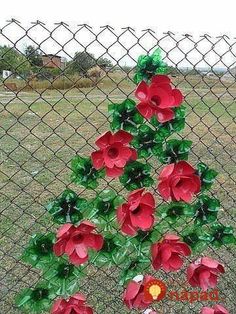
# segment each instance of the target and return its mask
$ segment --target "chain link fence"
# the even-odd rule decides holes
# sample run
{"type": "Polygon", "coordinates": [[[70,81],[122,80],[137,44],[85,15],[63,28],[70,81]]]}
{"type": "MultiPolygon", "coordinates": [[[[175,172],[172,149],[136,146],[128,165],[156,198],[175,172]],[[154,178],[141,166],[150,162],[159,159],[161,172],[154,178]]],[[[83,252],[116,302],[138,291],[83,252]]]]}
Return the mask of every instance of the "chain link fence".
{"type": "MultiPolygon", "coordinates": [[[[115,29],[108,25],[98,28],[93,28],[86,24],[74,26],[62,22],[51,25],[47,25],[40,21],[25,25],[13,19],[0,26],[0,68],[2,75],[0,83],[0,136],[1,140],[0,197],[0,309],[0,313],[20,313],[14,305],[15,295],[24,287],[34,286],[41,274],[18,259],[33,233],[57,230],[45,209],[45,205],[69,187],[85,197],[90,197],[95,194],[70,183],[70,160],[77,153],[88,156],[94,148],[94,143],[98,135],[109,129],[109,118],[107,109],[108,103],[120,103],[128,97],[132,98],[135,85],[133,81],[134,69],[138,56],[160,48],[175,85],[184,92],[187,109],[187,126],[180,136],[192,140],[194,144],[190,160],[194,165],[200,160],[220,172],[213,192],[221,201],[220,220],[231,225],[235,224],[234,195],[236,179],[235,171],[235,154],[236,40],[226,36],[212,37],[208,34],[195,38],[188,34],[175,34],[171,32],[160,34],[150,29],[136,31],[130,27],[115,29]]],[[[122,304],[122,288],[118,283],[118,269],[91,267],[80,289],[88,296],[89,303],[94,307],[96,313],[129,313],[122,304]]],[[[222,261],[226,266],[226,273],[218,285],[224,303],[233,314],[236,308],[235,293],[235,250],[231,247],[223,247],[219,250],[209,249],[209,255],[222,261]]],[[[198,313],[202,305],[197,303],[161,301],[157,306],[161,313],[198,313]]],[[[109,186],[121,194],[126,194],[115,180],[109,181],[104,180],[100,188],[109,186]]],[[[153,163],[153,169],[155,177],[160,172],[160,164],[153,163]]],[[[169,278],[163,271],[155,274],[168,282],[169,278]]],[[[183,272],[177,278],[182,278],[183,272]]]]}

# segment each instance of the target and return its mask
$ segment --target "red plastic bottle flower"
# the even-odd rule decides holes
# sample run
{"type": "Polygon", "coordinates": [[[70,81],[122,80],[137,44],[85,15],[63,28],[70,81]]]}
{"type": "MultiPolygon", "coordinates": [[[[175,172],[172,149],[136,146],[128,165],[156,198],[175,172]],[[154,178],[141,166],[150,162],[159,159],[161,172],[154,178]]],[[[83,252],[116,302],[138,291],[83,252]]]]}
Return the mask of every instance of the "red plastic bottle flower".
{"type": "Polygon", "coordinates": [[[121,205],[117,210],[117,219],[121,227],[122,232],[132,236],[136,234],[139,229],[146,231],[151,229],[154,223],[154,216],[155,202],[154,198],[152,194],[148,192],[144,193],[145,189],[137,189],[129,194],[128,198],[128,202],[121,205]]]}
{"type": "Polygon", "coordinates": [[[95,227],[93,224],[88,221],[83,221],[77,226],[70,224],[65,224],[58,230],[57,235],[57,240],[53,247],[53,252],[54,250],[55,255],[60,256],[64,254],[68,255],[71,263],[75,265],[79,265],[85,263],[88,259],[88,249],[93,249],[98,251],[102,248],[103,244],[103,236],[98,234],[94,233],[95,227]]]}
{"type": "Polygon", "coordinates": [[[202,314],[229,314],[229,311],[221,305],[215,305],[213,308],[205,307],[202,308],[201,313],[202,314]]]}
{"type": "Polygon", "coordinates": [[[123,300],[127,307],[130,309],[136,308],[137,309],[144,309],[148,307],[148,306],[153,302],[145,299],[144,288],[147,283],[151,280],[154,280],[155,278],[151,276],[147,275],[141,280],[140,281],[130,280],[125,291],[124,292],[123,296],[123,300]]]}
{"type": "Polygon", "coordinates": [[[201,188],[201,182],[200,177],[196,174],[196,170],[188,163],[185,161],[181,161],[179,162],[170,164],[164,167],[160,174],[159,179],[158,189],[162,197],[166,200],[170,199],[174,201],[178,201],[182,200],[186,202],[190,202],[195,194],[199,193],[201,188]]]}
{"type": "Polygon", "coordinates": [[[86,304],[86,300],[85,296],[80,293],[76,293],[75,295],[71,297],[67,300],[63,299],[59,299],[55,301],[51,310],[51,314],[93,314],[93,311],[91,307],[86,304]]]}
{"type": "Polygon", "coordinates": [[[220,273],[224,273],[224,266],[217,261],[208,257],[203,257],[198,259],[194,262],[189,265],[187,269],[187,277],[189,284],[193,287],[199,287],[204,291],[205,291],[209,288],[215,288],[217,284],[218,277],[220,273]]]}
{"type": "Polygon", "coordinates": [[[97,139],[96,144],[99,148],[99,150],[92,153],[91,157],[94,168],[98,170],[105,167],[106,172],[107,176],[113,177],[117,177],[123,174],[124,169],[123,169],[126,164],[129,160],[137,160],[137,153],[135,149],[128,147],[128,143],[129,144],[133,138],[133,136],[127,132],[121,130],[113,134],[109,131],[97,139]]]}
{"type": "Polygon", "coordinates": [[[173,108],[180,106],[183,100],[183,96],[180,90],[176,89],[172,89],[171,85],[171,81],[168,76],[162,75],[157,75],[152,78],[151,83],[149,87],[143,80],[139,85],[136,90],[135,95],[141,102],[137,105],[138,112],[146,118],[149,119],[153,116],[156,116],[158,121],[162,123],[172,120],[174,117],[174,113],[173,108]]]}
{"type": "Polygon", "coordinates": [[[173,234],[166,234],[161,242],[154,243],[151,247],[152,263],[153,268],[156,270],[163,269],[166,271],[177,271],[182,267],[183,263],[183,258],[184,256],[188,256],[191,254],[191,250],[187,244],[183,242],[181,242],[179,237],[173,234]]]}

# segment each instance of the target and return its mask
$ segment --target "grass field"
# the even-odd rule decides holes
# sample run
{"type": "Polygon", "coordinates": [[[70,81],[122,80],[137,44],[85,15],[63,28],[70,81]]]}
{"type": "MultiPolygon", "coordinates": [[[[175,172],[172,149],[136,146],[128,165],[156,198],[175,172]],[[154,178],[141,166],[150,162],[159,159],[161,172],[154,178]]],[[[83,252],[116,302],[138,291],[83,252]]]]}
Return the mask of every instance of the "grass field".
{"type": "MultiPolygon", "coordinates": [[[[0,190],[0,278],[1,282],[0,291],[0,314],[15,314],[20,313],[13,306],[13,300],[16,293],[20,288],[29,286],[29,282],[33,285],[38,279],[38,274],[27,266],[18,261],[22,248],[34,232],[44,232],[50,229],[55,229],[44,209],[45,204],[51,199],[58,195],[69,185],[82,195],[88,196],[87,192],[82,189],[70,184],[70,160],[76,153],[87,155],[92,151],[96,137],[109,128],[107,106],[111,102],[119,103],[132,93],[135,87],[132,82],[124,77],[111,74],[111,78],[105,77],[100,81],[97,87],[86,89],[77,89],[58,91],[21,92],[14,94],[0,89],[0,136],[1,140],[0,159],[0,190]]],[[[203,79],[199,76],[180,76],[174,79],[174,83],[184,92],[187,109],[187,126],[181,135],[194,141],[193,151],[190,159],[194,165],[200,160],[212,166],[221,173],[212,192],[221,200],[222,207],[221,216],[226,223],[233,223],[236,178],[235,169],[235,152],[236,130],[235,126],[236,106],[236,84],[208,78],[203,79]]],[[[95,305],[96,313],[127,313],[120,300],[122,290],[116,283],[117,270],[111,269],[98,270],[90,268],[91,275],[89,280],[85,281],[82,290],[89,294],[90,304],[95,305]],[[110,304],[110,309],[105,308],[105,304],[110,304]]],[[[235,300],[233,300],[235,275],[235,265],[232,248],[223,249],[219,252],[208,251],[211,256],[219,258],[225,263],[228,271],[220,283],[219,288],[225,295],[225,305],[234,313],[235,300]]],[[[189,313],[188,306],[177,305],[173,302],[167,305],[161,302],[162,314],[189,313]]],[[[121,188],[115,179],[108,184],[117,189],[121,188]]],[[[154,163],[158,174],[159,166],[154,163]]],[[[196,311],[197,305],[190,305],[196,311]]],[[[106,184],[104,180],[102,187],[106,184]]],[[[162,276],[166,278],[164,272],[162,276]]]]}

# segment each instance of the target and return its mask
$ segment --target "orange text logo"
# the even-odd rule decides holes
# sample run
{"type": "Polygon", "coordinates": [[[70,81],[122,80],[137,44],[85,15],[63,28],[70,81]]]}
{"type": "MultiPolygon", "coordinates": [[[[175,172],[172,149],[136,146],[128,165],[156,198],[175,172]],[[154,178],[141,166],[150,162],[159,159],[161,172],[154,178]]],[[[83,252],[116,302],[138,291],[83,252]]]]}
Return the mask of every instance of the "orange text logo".
{"type": "Polygon", "coordinates": [[[146,283],[144,287],[144,299],[147,301],[159,301],[163,299],[165,297],[167,289],[166,285],[161,281],[156,279],[153,279],[146,283]]]}

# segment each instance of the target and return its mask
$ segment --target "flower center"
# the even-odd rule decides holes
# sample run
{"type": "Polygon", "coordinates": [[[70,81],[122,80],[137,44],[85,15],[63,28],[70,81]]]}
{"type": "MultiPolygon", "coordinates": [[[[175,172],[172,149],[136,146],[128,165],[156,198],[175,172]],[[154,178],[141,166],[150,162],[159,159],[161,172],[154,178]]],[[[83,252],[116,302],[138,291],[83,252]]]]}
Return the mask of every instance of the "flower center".
{"type": "Polygon", "coordinates": [[[139,206],[134,210],[133,209],[132,214],[136,215],[140,213],[141,209],[141,207],[139,206]]]}
{"type": "Polygon", "coordinates": [[[208,213],[208,206],[207,204],[203,204],[201,207],[200,205],[197,211],[197,217],[199,217],[201,219],[207,218],[206,217],[208,213]]]}
{"type": "Polygon", "coordinates": [[[183,211],[181,207],[180,207],[175,206],[171,208],[168,210],[168,215],[171,216],[178,216],[183,214],[183,211]]]}
{"type": "Polygon", "coordinates": [[[213,236],[215,240],[219,240],[218,241],[222,239],[224,230],[223,229],[219,229],[219,230],[215,232],[213,236]]]}
{"type": "Polygon", "coordinates": [[[59,265],[59,266],[57,270],[58,270],[58,276],[61,278],[66,278],[70,277],[71,273],[72,274],[74,266],[73,268],[73,265],[67,264],[63,264],[59,265]]]}
{"type": "Polygon", "coordinates": [[[52,252],[52,248],[53,246],[52,242],[51,242],[48,240],[41,240],[43,241],[39,241],[38,246],[38,251],[39,251],[41,255],[47,255],[52,252]]]}
{"type": "Polygon", "coordinates": [[[137,266],[137,262],[136,261],[132,261],[129,267],[129,269],[135,269],[137,266]]]}
{"type": "Polygon", "coordinates": [[[198,241],[198,238],[196,234],[194,233],[190,233],[190,234],[184,237],[183,238],[184,242],[185,242],[190,245],[193,244],[198,241]]]}
{"type": "Polygon", "coordinates": [[[109,157],[113,159],[118,157],[119,153],[118,149],[114,147],[113,147],[109,149],[107,154],[108,154],[109,157]]]}
{"type": "Polygon", "coordinates": [[[81,234],[77,234],[79,235],[75,235],[73,238],[73,241],[77,244],[79,244],[83,242],[84,240],[84,236],[81,234]]]}
{"type": "Polygon", "coordinates": [[[102,209],[103,213],[104,213],[108,214],[110,211],[111,207],[111,203],[109,202],[102,202],[102,209]]]}
{"type": "Polygon", "coordinates": [[[151,99],[151,104],[152,104],[154,108],[156,108],[160,105],[161,101],[161,98],[158,96],[153,96],[151,99]]]}
{"type": "Polygon", "coordinates": [[[42,299],[47,297],[48,295],[48,291],[47,289],[37,288],[33,290],[31,295],[33,300],[37,301],[42,300],[42,299]]]}
{"type": "Polygon", "coordinates": [[[113,240],[111,239],[105,239],[104,244],[102,250],[102,251],[110,253],[111,252],[112,252],[116,245],[115,244],[113,240]]]}
{"type": "Polygon", "coordinates": [[[72,214],[76,211],[75,207],[76,205],[76,201],[73,201],[69,203],[65,201],[61,204],[61,208],[64,210],[62,210],[62,214],[67,214],[68,212],[72,214]]]}
{"type": "Polygon", "coordinates": [[[150,233],[149,231],[145,231],[139,230],[138,233],[137,237],[139,240],[141,242],[148,238],[148,237],[150,233]]]}

